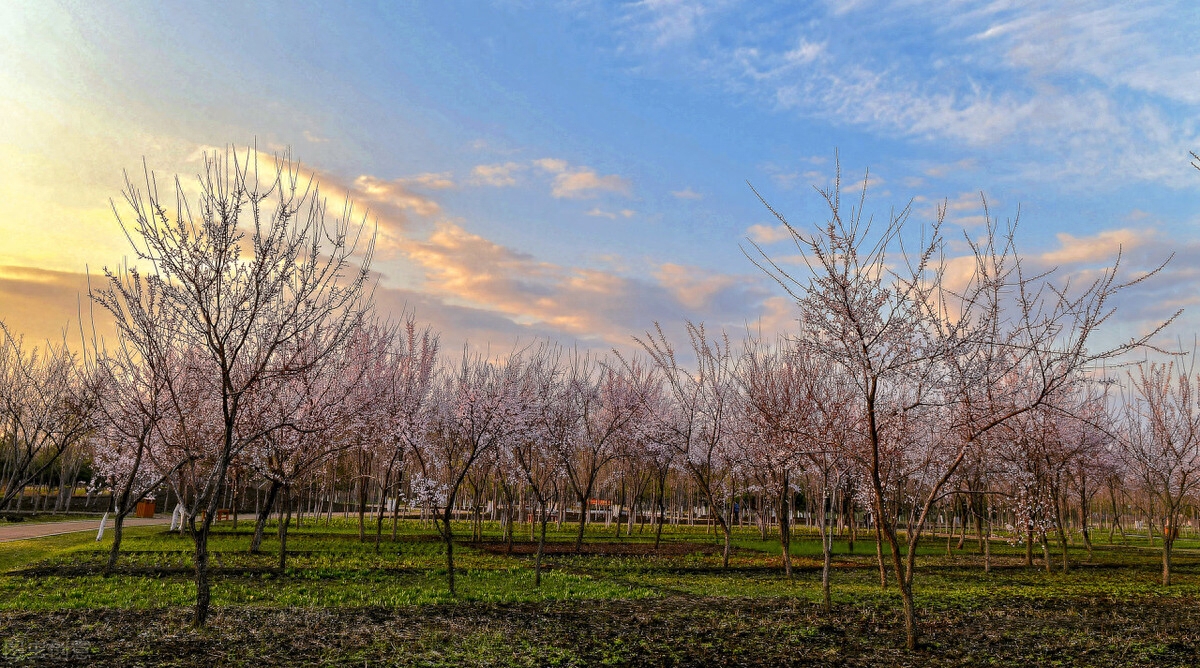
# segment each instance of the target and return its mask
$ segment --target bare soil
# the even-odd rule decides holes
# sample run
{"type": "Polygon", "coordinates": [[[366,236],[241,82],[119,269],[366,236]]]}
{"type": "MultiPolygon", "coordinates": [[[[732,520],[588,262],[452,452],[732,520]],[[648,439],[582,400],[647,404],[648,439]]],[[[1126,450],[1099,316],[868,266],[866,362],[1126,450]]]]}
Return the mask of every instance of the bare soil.
{"type": "Polygon", "coordinates": [[[543,604],[463,604],[404,608],[298,609],[231,607],[217,609],[208,630],[190,630],[187,609],[16,612],[0,613],[0,665],[27,666],[387,666],[598,666],[971,666],[1000,665],[1131,666],[1200,666],[1200,607],[1189,597],[1160,597],[1119,601],[1097,598],[998,601],[984,610],[928,610],[923,618],[924,645],[913,653],[902,649],[902,624],[897,613],[844,605],[827,617],[812,605],[789,599],[738,599],[695,597],[671,597],[636,601],[577,601],[543,604]]]}
{"type": "MultiPolygon", "coordinates": [[[[681,556],[691,554],[719,554],[724,547],[710,543],[662,542],[656,551],[653,543],[635,542],[621,542],[584,543],[577,553],[574,542],[547,542],[544,546],[544,555],[621,556],[681,556]]],[[[470,542],[463,545],[495,554],[510,554],[508,545],[503,542],[470,542]]],[[[511,547],[511,555],[535,555],[537,551],[537,543],[514,541],[511,547]]]]}

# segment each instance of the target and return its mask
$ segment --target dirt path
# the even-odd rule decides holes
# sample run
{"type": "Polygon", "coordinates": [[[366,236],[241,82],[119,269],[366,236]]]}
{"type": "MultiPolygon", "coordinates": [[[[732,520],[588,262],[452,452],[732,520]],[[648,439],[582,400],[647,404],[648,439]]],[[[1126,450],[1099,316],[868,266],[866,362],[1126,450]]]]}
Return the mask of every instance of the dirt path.
{"type": "MultiPolygon", "coordinates": [[[[0,543],[18,540],[30,539],[84,531],[97,531],[99,526],[99,519],[57,522],[43,523],[18,523],[4,526],[0,526],[0,543]]],[[[125,520],[124,527],[133,527],[166,524],[170,524],[170,516],[149,518],[129,518],[125,520]]],[[[107,531],[112,529],[112,518],[106,523],[107,531]]]]}

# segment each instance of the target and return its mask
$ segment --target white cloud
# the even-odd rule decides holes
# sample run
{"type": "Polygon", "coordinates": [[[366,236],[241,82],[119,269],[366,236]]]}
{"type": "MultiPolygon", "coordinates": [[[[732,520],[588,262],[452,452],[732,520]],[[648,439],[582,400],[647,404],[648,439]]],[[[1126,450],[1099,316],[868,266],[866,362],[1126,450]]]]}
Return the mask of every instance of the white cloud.
{"type": "Polygon", "coordinates": [[[629,209],[623,209],[616,212],[612,212],[595,207],[586,212],[586,215],[590,216],[607,218],[614,221],[617,217],[630,218],[636,215],[636,211],[629,209]]]}
{"type": "Polygon", "coordinates": [[[941,164],[930,166],[924,170],[925,175],[936,178],[940,178],[953,173],[963,171],[974,171],[977,167],[977,161],[972,158],[968,158],[949,164],[941,164]]]}
{"type": "Polygon", "coordinates": [[[455,187],[455,183],[450,172],[443,172],[439,173],[424,173],[411,177],[406,177],[400,181],[408,185],[423,187],[430,189],[450,189],[455,187]]]}
{"type": "Polygon", "coordinates": [[[601,176],[588,166],[571,166],[566,160],[551,158],[534,160],[534,165],[543,171],[554,176],[552,194],[555,198],[578,199],[587,199],[597,197],[602,191],[628,195],[630,190],[630,185],[627,179],[614,174],[601,176]]]}
{"type": "Polygon", "coordinates": [[[1120,229],[1103,231],[1089,237],[1078,237],[1065,233],[1055,235],[1059,243],[1059,248],[1045,252],[1038,256],[1039,260],[1048,265],[1071,264],[1111,263],[1118,253],[1135,249],[1154,238],[1153,230],[1139,230],[1124,228],[1120,229]]]}
{"type": "Polygon", "coordinates": [[[388,181],[369,175],[362,175],[354,180],[354,187],[357,192],[369,200],[387,203],[405,211],[411,211],[421,216],[433,216],[441,212],[441,206],[434,200],[416,193],[411,190],[406,179],[400,179],[388,181]]]}
{"type": "Polygon", "coordinates": [[[769,226],[761,224],[756,224],[749,227],[746,231],[747,236],[754,242],[760,244],[772,244],[792,238],[791,232],[782,224],[775,226],[769,226]]]}
{"type": "Polygon", "coordinates": [[[674,191],[670,192],[676,199],[695,200],[703,199],[704,195],[701,193],[694,191],[690,186],[682,190],[674,191]]]}
{"type": "Polygon", "coordinates": [[[698,268],[669,263],[665,263],[659,266],[656,276],[660,283],[670,291],[674,298],[690,309],[698,310],[711,308],[718,297],[739,285],[748,283],[747,277],[708,272],[698,268]]]}
{"type": "MultiPolygon", "coordinates": [[[[1200,106],[1200,14],[1170,4],[1083,2],[1058,3],[912,0],[890,4],[830,1],[824,10],[756,12],[753,3],[643,2],[620,17],[636,53],[650,44],[653,50],[635,69],[715,83],[740,102],[752,99],[765,106],[884,136],[963,145],[979,151],[1004,145],[1013,158],[992,158],[989,169],[1005,168],[1019,177],[1083,184],[1145,180],[1181,187],[1191,183],[1179,164],[1183,148],[1200,145],[1200,127],[1193,121],[1200,106]],[[891,49],[889,35],[922,35],[922,49],[891,49]],[[813,38],[852,30],[858,40],[813,38]]],[[[800,170],[780,170],[775,177],[783,185],[794,185],[800,170]]]]}
{"type": "Polygon", "coordinates": [[[475,185],[485,185],[499,187],[511,186],[516,185],[517,181],[516,175],[525,168],[521,165],[511,162],[501,164],[477,165],[472,170],[471,183],[475,185]]]}
{"type": "Polygon", "coordinates": [[[541,158],[533,161],[533,164],[544,171],[551,173],[561,173],[567,170],[568,166],[568,162],[562,159],[550,158],[541,158]]]}
{"type": "MultiPolygon", "coordinates": [[[[977,227],[987,223],[987,215],[984,208],[985,194],[978,192],[966,192],[958,195],[955,199],[944,202],[947,210],[946,220],[965,228],[977,227]]],[[[987,197],[988,210],[996,210],[1000,205],[999,201],[987,197]]]]}
{"type": "Polygon", "coordinates": [[[714,12],[736,3],[723,0],[641,0],[628,6],[622,22],[629,26],[642,48],[658,49],[692,40],[705,30],[714,12]]]}

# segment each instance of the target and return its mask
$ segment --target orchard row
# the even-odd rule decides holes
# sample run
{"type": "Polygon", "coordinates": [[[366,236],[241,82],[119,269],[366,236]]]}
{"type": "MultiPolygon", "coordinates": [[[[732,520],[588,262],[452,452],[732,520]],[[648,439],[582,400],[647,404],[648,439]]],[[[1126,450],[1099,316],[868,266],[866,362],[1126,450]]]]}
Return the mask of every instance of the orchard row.
{"type": "Polygon", "coordinates": [[[329,217],[321,195],[286,158],[263,180],[252,152],[211,155],[194,190],[174,184],[171,203],[161,199],[153,175],[126,187],[121,223],[141,267],[109,270],[90,298],[114,318],[117,330],[71,351],[65,345],[31,348],[5,329],[0,358],[2,508],[51,470],[76,471],[85,460],[110,496],[117,527],[108,569],[119,557],[121,524],[143,498],[169,490],[195,543],[198,626],[207,620],[210,592],[207,539],[219,509],[240,505],[235,490],[262,488],[255,544],[272,510],[286,514],[303,506],[410,507],[432,520],[445,545],[448,585],[454,591],[454,517],[499,512],[509,531],[521,520],[541,526],[573,508],[579,545],[594,508],[632,522],[637,512],[660,528],[669,512],[701,513],[724,537],[727,566],[733,525],[754,520],[778,534],[788,572],[791,523],[799,516],[818,528],[824,546],[827,584],[832,525],[861,525],[877,542],[881,580],[892,574],[904,601],[908,645],[918,638],[912,592],[917,545],[927,528],[952,516],[983,534],[1062,546],[1073,515],[1086,542],[1092,517],[1107,500],[1113,528],[1134,507],[1161,535],[1164,585],[1169,584],[1171,549],[1200,483],[1200,380],[1175,363],[1141,365],[1105,375],[1103,364],[1146,347],[1171,321],[1116,347],[1096,345],[1118,294],[1155,274],[1123,283],[1115,265],[1081,284],[1029,265],[1016,250],[1015,227],[989,220],[963,257],[946,257],[942,209],[916,235],[907,208],[878,221],[842,204],[837,186],[824,193],[829,217],[818,225],[790,229],[800,259],[775,260],[754,246],[746,253],[795,300],[794,327],[770,336],[734,336],[687,322],[682,346],[656,324],[626,350],[598,354],[543,341],[514,346],[503,355],[439,350],[437,333],[410,314],[395,323],[375,314],[369,271],[374,241],[364,221],[329,217]]]}

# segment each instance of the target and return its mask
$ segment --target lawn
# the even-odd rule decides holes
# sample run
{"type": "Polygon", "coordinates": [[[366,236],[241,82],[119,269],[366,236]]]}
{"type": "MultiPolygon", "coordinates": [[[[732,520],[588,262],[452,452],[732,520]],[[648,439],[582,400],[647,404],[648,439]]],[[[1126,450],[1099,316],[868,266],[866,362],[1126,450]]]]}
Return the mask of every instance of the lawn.
{"type": "Polygon", "coordinates": [[[206,630],[190,629],[192,541],[158,527],[128,529],[117,574],[100,576],[107,545],[86,532],[0,545],[0,661],[13,665],[335,665],[456,666],[460,665],[575,666],[614,665],[992,665],[1187,666],[1200,664],[1200,549],[1188,542],[1176,554],[1175,585],[1159,586],[1159,553],[1145,544],[1097,545],[1091,561],[1080,545],[1071,549],[1072,570],[1064,575],[1052,553],[1054,572],[1023,566],[1023,548],[993,542],[992,573],[985,574],[974,540],[947,556],[944,537],[924,542],[915,586],[924,644],[915,652],[903,651],[903,628],[895,586],[881,592],[872,540],[859,540],[852,555],[845,541],[835,543],[832,613],[821,611],[819,542],[805,537],[793,544],[795,575],[790,581],[783,575],[777,541],[760,541],[755,530],[738,534],[729,569],[721,569],[719,543],[702,529],[669,528],[657,554],[647,533],[617,539],[601,525],[590,531],[582,554],[574,553],[572,525],[551,533],[543,586],[535,589],[528,533],[519,532],[511,554],[496,525],[485,525],[484,540],[474,544],[464,523],[457,554],[458,596],[447,592],[443,548],[430,526],[404,521],[394,542],[388,526],[379,545],[358,542],[356,523],[336,517],[330,525],[307,522],[289,533],[288,570],[277,572],[278,544],[269,532],[261,555],[248,554],[251,524],[219,523],[210,541],[215,575],[213,620],[206,630]]]}

